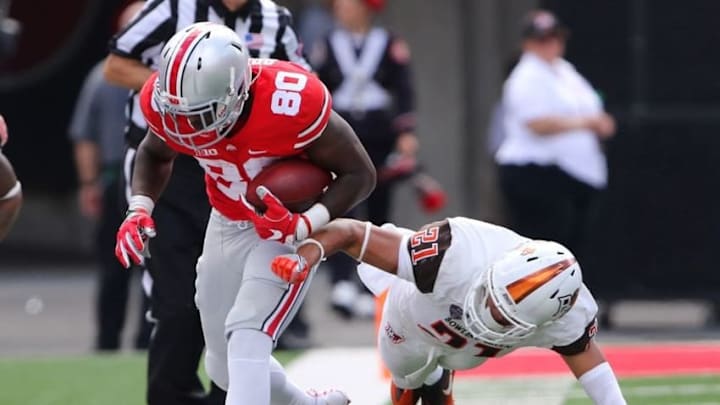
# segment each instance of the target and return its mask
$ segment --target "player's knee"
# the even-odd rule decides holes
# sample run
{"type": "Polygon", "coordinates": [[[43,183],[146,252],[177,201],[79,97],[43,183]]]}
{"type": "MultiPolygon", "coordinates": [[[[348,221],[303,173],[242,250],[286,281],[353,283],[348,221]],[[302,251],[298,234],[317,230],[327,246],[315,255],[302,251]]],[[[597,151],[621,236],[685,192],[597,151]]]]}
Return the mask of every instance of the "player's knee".
{"type": "Polygon", "coordinates": [[[227,392],[229,385],[229,378],[227,368],[227,361],[225,357],[221,357],[209,352],[205,356],[205,368],[209,378],[218,386],[227,392]]]}
{"type": "Polygon", "coordinates": [[[420,398],[420,394],[418,390],[412,389],[408,389],[401,387],[397,386],[394,378],[390,388],[391,400],[392,405],[416,405],[420,398]]]}
{"type": "Polygon", "coordinates": [[[232,332],[243,329],[251,329],[260,331],[263,320],[266,316],[261,316],[255,303],[249,300],[238,299],[233,307],[230,311],[225,321],[225,334],[228,338],[232,332]]]}

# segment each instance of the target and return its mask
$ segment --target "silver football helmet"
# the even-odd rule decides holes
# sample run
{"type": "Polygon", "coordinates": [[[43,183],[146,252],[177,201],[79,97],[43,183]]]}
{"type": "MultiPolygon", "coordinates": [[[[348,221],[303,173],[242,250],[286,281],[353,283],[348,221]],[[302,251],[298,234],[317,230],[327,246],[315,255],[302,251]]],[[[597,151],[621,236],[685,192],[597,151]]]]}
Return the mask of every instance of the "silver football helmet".
{"type": "Polygon", "coordinates": [[[539,327],[562,316],[569,311],[577,298],[582,282],[581,269],[576,259],[568,249],[556,242],[532,240],[509,252],[492,264],[484,274],[476,280],[466,296],[464,307],[465,321],[467,327],[474,337],[489,344],[502,347],[515,345],[533,333],[539,327]]]}
{"type": "Polygon", "coordinates": [[[191,25],[174,35],[162,49],[158,77],[153,95],[154,100],[160,111],[164,128],[167,135],[179,144],[195,150],[206,148],[218,143],[230,132],[241,113],[248,94],[251,81],[250,56],[248,50],[243,42],[234,31],[220,24],[202,22],[191,25]]]}

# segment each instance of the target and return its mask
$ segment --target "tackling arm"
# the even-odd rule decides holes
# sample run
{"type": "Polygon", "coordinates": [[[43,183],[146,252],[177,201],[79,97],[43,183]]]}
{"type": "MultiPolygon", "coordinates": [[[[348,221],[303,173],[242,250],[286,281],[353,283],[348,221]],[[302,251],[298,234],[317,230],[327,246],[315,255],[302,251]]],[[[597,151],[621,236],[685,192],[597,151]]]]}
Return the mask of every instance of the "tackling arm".
{"type": "Polygon", "coordinates": [[[311,235],[312,239],[321,245],[323,251],[314,243],[302,243],[297,250],[297,254],[307,262],[309,269],[321,261],[324,255],[330,255],[337,252],[342,251],[357,259],[393,274],[397,272],[399,250],[403,237],[400,233],[394,230],[381,228],[371,224],[351,219],[341,218],[331,222],[311,235]]]}
{"type": "Polygon", "coordinates": [[[619,386],[617,379],[602,352],[592,338],[583,352],[572,355],[562,355],[563,359],[581,384],[588,395],[596,405],[625,405],[626,403],[619,386]]]}

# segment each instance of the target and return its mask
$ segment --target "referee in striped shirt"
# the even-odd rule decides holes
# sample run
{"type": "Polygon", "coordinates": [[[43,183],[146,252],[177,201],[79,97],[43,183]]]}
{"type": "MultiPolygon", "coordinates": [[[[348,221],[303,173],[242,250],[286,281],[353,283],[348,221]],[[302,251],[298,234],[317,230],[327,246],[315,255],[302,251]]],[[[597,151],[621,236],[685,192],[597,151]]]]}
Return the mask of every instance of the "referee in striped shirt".
{"type": "MultiPolygon", "coordinates": [[[[202,250],[205,229],[209,218],[210,208],[205,192],[203,171],[192,157],[178,156],[174,163],[173,174],[154,211],[154,218],[160,235],[150,246],[152,258],[148,266],[150,277],[151,312],[155,325],[149,348],[147,401],[149,405],[224,404],[224,392],[214,385],[206,397],[196,371],[204,345],[198,312],[194,303],[195,264],[202,250]]],[[[147,132],[147,127],[139,107],[137,94],[146,80],[158,67],[161,49],[172,35],[194,22],[209,21],[224,24],[237,32],[246,42],[253,57],[267,57],[292,61],[310,70],[310,66],[302,56],[301,47],[291,25],[291,16],[288,10],[269,0],[150,0],[132,22],[112,39],[105,67],[105,76],[109,82],[132,89],[133,95],[128,107],[129,119],[127,134],[128,149],[125,157],[124,168],[128,196],[135,150],[147,132]]]]}

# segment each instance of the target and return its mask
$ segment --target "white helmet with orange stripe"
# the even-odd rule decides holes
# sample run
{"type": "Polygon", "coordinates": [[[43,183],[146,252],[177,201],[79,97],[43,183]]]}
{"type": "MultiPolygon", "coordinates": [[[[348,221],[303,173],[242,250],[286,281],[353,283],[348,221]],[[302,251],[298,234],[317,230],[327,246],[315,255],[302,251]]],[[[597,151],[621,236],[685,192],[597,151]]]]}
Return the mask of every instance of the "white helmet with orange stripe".
{"type": "Polygon", "coordinates": [[[537,328],[566,314],[575,302],[582,284],[582,276],[580,267],[572,253],[559,243],[547,241],[532,240],[509,252],[495,262],[491,266],[473,285],[466,296],[464,308],[466,326],[474,337],[489,344],[503,347],[512,346],[534,333],[537,328]]]}
{"type": "Polygon", "coordinates": [[[181,145],[196,150],[214,145],[229,133],[242,111],[246,100],[251,82],[250,56],[247,47],[234,31],[223,25],[206,22],[191,25],[176,34],[170,39],[162,50],[158,76],[153,95],[153,101],[161,113],[163,125],[166,135],[181,145]]]}

